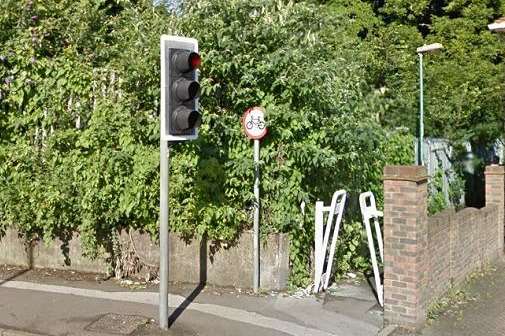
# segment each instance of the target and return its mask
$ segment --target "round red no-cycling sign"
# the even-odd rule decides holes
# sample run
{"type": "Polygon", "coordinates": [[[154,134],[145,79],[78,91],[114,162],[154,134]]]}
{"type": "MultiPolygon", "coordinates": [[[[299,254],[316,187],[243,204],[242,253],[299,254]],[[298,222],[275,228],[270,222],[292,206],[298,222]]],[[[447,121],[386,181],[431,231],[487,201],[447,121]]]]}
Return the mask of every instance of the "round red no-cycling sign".
{"type": "Polygon", "coordinates": [[[243,115],[241,120],[244,131],[246,135],[249,139],[259,140],[263,138],[267,133],[267,129],[265,121],[265,109],[261,107],[253,107],[246,110],[243,115]]]}

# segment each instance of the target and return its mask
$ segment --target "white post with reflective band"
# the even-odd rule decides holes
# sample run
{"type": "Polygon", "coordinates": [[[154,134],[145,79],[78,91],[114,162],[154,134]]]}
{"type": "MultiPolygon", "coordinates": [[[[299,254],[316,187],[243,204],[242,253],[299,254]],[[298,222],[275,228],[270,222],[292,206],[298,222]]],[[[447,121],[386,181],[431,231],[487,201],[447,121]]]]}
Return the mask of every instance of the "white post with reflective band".
{"type": "Polygon", "coordinates": [[[383,241],[382,234],[379,221],[379,217],[383,217],[383,212],[377,210],[375,199],[373,193],[369,191],[361,194],[359,198],[360,206],[364,224],[366,231],[374,276],[377,295],[380,305],[383,306],[383,285],[380,272],[376,254],[374,239],[371,228],[371,220],[373,220],[376,238],[379,250],[379,255],[382,263],[384,262],[383,241]]]}
{"type": "Polygon", "coordinates": [[[324,202],[320,201],[316,202],[315,223],[315,266],[314,293],[317,293],[321,290],[326,290],[329,284],[329,280],[331,275],[333,260],[345,205],[347,194],[345,190],[338,190],[333,195],[330,206],[324,206],[324,202]],[[324,213],[328,211],[328,216],[326,222],[324,226],[324,213]],[[331,244],[328,250],[328,245],[331,237],[331,244]]]}

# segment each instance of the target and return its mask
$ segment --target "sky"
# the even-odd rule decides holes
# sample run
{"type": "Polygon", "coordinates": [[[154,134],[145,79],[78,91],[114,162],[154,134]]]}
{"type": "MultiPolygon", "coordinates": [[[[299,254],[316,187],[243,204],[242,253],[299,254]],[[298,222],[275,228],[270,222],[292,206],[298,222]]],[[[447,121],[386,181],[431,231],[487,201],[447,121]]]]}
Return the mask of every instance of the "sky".
{"type": "Polygon", "coordinates": [[[164,4],[171,9],[176,9],[182,4],[183,0],[153,0],[153,3],[157,5],[162,4],[164,4]]]}

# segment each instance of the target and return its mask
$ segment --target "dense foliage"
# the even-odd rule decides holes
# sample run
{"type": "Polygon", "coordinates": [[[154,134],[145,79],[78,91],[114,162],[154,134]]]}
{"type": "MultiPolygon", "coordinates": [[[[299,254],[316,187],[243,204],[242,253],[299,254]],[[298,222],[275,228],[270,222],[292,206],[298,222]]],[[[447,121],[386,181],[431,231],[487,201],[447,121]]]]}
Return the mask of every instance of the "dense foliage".
{"type": "Polygon", "coordinates": [[[415,133],[417,120],[415,112],[418,107],[418,58],[415,51],[419,45],[438,42],[444,44],[444,50],[440,53],[425,56],[425,87],[426,133],[430,136],[448,138],[454,141],[468,141],[473,144],[482,145],[501,137],[503,130],[503,103],[505,70],[503,60],[505,51],[502,38],[489,31],[487,25],[497,18],[505,14],[505,2],[493,0],[425,0],[412,2],[407,0],[388,0],[384,1],[368,0],[351,1],[347,0],[322,1],[333,11],[348,13],[355,23],[356,29],[370,49],[369,62],[371,81],[386,92],[384,101],[385,105],[381,118],[381,123],[395,127],[399,125],[408,127],[415,133]]]}
{"type": "MultiPolygon", "coordinates": [[[[140,0],[60,1],[5,0],[0,3],[0,207],[0,230],[13,225],[28,239],[68,239],[75,231],[80,233],[88,255],[95,256],[102,246],[109,251],[115,230],[135,228],[157,235],[159,168],[159,38],[161,34],[181,34],[198,38],[204,63],[201,71],[203,124],[198,141],[173,146],[170,177],[171,228],[189,238],[205,235],[219,246],[232,243],[242,230],[250,228],[252,215],[252,147],[241,131],[239,119],[245,109],[256,104],[266,107],[269,133],[262,145],[262,233],[285,232],[292,236],[293,283],[302,285],[307,277],[312,243],[313,207],[315,199],[327,200],[334,191],[344,187],[351,195],[343,236],[346,243],[339,246],[339,271],[364,267],[361,226],[356,215],[356,195],[370,189],[381,198],[381,172],[386,163],[407,164],[413,160],[412,118],[416,115],[415,46],[423,42],[422,33],[412,24],[415,20],[387,6],[374,7],[372,2],[337,1],[331,4],[262,0],[221,0],[187,1],[173,12],[169,7],[140,0]],[[299,211],[302,200],[308,204],[305,216],[299,211]],[[397,126],[410,126],[410,133],[397,126]]],[[[480,60],[480,69],[471,69],[464,51],[457,52],[462,43],[452,46],[446,20],[436,17],[433,28],[449,47],[437,64],[430,62],[427,81],[439,90],[428,95],[430,104],[429,129],[434,134],[450,134],[439,126],[457,113],[466,112],[490,126],[502,107],[498,39],[480,29],[481,38],[473,48],[486,41],[490,55],[486,59],[483,46],[471,56],[480,60]],[[464,84],[474,95],[450,94],[464,84]],[[445,71],[447,80],[435,79],[436,66],[445,71]]],[[[450,132],[460,134],[467,126],[476,135],[478,124],[463,116],[450,132]]],[[[495,136],[496,130],[491,125],[486,136],[495,136]]]]}

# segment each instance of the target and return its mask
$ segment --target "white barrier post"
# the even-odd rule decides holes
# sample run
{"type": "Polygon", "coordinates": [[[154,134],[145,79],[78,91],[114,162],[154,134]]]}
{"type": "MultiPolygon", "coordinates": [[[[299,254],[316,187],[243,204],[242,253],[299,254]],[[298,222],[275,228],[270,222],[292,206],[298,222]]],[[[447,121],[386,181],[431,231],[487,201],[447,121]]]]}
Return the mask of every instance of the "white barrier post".
{"type": "Polygon", "coordinates": [[[367,235],[368,244],[371,258],[377,295],[380,305],[383,306],[383,286],[379,269],[376,253],[373,234],[372,233],[370,220],[373,218],[377,242],[379,249],[379,255],[382,262],[384,261],[383,240],[379,221],[379,217],[383,217],[383,213],[377,210],[374,196],[372,192],[366,192],[361,194],[359,198],[361,211],[367,235]]]}
{"type": "Polygon", "coordinates": [[[326,206],[320,201],[316,202],[315,225],[315,266],[314,293],[327,289],[332,268],[334,254],[337,242],[347,194],[345,190],[339,190],[334,193],[332,199],[330,206],[326,206]],[[324,226],[324,213],[328,211],[328,216],[326,222],[324,226]],[[331,236],[331,244],[328,252],[328,244],[331,236]]]}
{"type": "Polygon", "coordinates": [[[321,282],[321,277],[323,272],[322,268],[323,264],[320,260],[324,260],[323,250],[322,247],[323,243],[324,227],[324,211],[323,213],[324,204],[321,200],[316,202],[315,221],[315,237],[314,256],[315,270],[314,291],[316,294],[319,290],[319,285],[321,282]]]}

